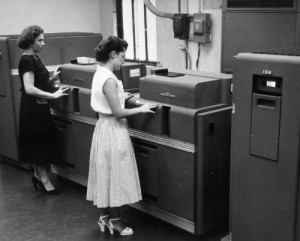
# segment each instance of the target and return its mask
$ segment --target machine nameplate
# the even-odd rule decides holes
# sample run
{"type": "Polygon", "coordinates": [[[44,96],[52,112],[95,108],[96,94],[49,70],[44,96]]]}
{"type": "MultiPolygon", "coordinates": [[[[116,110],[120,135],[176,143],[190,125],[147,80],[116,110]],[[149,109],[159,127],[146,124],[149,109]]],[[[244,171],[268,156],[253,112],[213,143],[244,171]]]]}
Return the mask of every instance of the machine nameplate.
{"type": "Polygon", "coordinates": [[[272,75],[272,70],[270,70],[264,69],[263,72],[263,74],[268,75],[272,75]]]}

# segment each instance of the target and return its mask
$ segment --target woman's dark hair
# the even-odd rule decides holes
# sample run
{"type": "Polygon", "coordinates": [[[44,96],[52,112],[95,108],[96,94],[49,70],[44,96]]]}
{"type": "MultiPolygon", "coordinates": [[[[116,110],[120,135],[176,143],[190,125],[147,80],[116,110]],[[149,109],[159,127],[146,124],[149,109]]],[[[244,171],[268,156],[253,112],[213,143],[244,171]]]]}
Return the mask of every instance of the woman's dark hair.
{"type": "Polygon", "coordinates": [[[35,25],[31,25],[31,26],[26,27],[19,36],[17,42],[18,47],[22,49],[28,49],[34,42],[37,37],[45,31],[40,27],[35,25]]]}
{"type": "Polygon", "coordinates": [[[110,53],[114,50],[117,54],[121,52],[126,51],[128,44],[126,41],[115,36],[111,36],[107,38],[102,40],[97,46],[94,50],[95,52],[95,57],[98,62],[104,62],[104,63],[108,61],[110,57],[110,53]]]}

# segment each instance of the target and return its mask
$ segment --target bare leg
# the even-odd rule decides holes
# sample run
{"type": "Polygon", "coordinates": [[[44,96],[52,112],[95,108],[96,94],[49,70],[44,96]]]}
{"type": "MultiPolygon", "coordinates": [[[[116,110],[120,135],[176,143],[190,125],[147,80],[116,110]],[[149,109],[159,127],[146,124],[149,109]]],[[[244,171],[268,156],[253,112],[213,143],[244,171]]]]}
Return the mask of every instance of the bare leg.
{"type": "Polygon", "coordinates": [[[106,208],[100,208],[100,216],[105,216],[109,215],[109,208],[108,207],[106,208]]]}
{"type": "Polygon", "coordinates": [[[106,208],[100,208],[100,213],[99,222],[102,222],[102,219],[106,225],[107,224],[109,219],[109,209],[108,207],[106,208]]]}
{"type": "Polygon", "coordinates": [[[46,190],[48,191],[55,190],[55,189],[48,175],[46,168],[41,166],[36,166],[39,174],[40,175],[40,179],[41,181],[44,185],[46,190]]]}

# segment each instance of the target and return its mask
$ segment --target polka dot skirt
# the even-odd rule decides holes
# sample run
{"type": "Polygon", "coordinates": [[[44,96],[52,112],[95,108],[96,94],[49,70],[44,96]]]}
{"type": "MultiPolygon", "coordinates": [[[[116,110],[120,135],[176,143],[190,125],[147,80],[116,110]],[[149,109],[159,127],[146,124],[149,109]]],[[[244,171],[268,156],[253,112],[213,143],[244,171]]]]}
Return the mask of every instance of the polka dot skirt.
{"type": "Polygon", "coordinates": [[[110,207],[118,207],[127,204],[133,203],[141,200],[141,191],[136,161],[131,141],[127,127],[127,123],[126,119],[118,119],[112,116],[100,115],[99,119],[96,124],[93,136],[90,155],[89,174],[87,188],[87,200],[93,201],[93,204],[99,208],[110,207]]]}

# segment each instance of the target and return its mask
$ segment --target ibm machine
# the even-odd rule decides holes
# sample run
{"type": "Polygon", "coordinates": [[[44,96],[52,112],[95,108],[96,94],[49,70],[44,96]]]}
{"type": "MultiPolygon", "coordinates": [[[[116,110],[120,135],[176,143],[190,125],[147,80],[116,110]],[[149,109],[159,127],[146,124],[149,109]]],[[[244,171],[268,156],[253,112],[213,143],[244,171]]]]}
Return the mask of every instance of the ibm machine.
{"type": "MultiPolygon", "coordinates": [[[[203,234],[218,227],[228,224],[229,206],[229,177],[231,105],[231,83],[233,78],[229,75],[208,73],[184,70],[178,73],[169,73],[165,75],[142,75],[143,71],[141,66],[129,64],[123,65],[120,73],[125,89],[136,94],[126,102],[126,108],[131,108],[141,105],[146,102],[155,102],[158,106],[153,114],[143,114],[132,116],[128,118],[129,129],[135,151],[141,182],[143,197],[143,202],[136,204],[132,206],[198,235],[203,234]],[[140,77],[135,75],[141,73],[140,77]]],[[[64,64],[61,68],[61,84],[70,86],[69,96],[64,99],[58,99],[53,102],[53,117],[60,133],[59,142],[61,165],[52,165],[53,172],[71,179],[86,186],[88,172],[90,145],[97,116],[90,106],[91,83],[96,66],[88,65],[64,64]]]]}
{"type": "MultiPolygon", "coordinates": [[[[145,65],[140,63],[125,62],[120,71],[114,73],[122,80],[125,90],[135,94],[125,103],[128,109],[150,101],[158,104],[154,114],[141,114],[128,118],[129,130],[135,151],[141,182],[143,201],[132,206],[197,235],[201,235],[219,227],[228,226],[229,214],[229,187],[231,114],[232,110],[231,95],[232,75],[185,70],[161,74],[146,75],[145,65]]],[[[87,183],[90,147],[97,116],[90,106],[91,82],[96,69],[96,64],[86,65],[73,64],[69,61],[79,56],[93,57],[93,48],[102,38],[102,34],[85,34],[74,33],[70,34],[46,35],[46,46],[40,57],[49,70],[61,65],[60,85],[68,85],[70,88],[68,96],[55,100],[51,103],[53,120],[57,128],[57,134],[55,152],[57,161],[50,166],[53,172],[83,185],[87,183]]],[[[19,91],[20,85],[17,70],[17,66],[20,55],[16,46],[16,36],[0,37],[0,115],[0,159],[18,163],[18,118],[20,95],[19,91]]]]}
{"type": "Polygon", "coordinates": [[[235,110],[232,116],[231,178],[231,232],[233,241],[300,241],[300,188],[299,184],[300,124],[300,48],[281,49],[238,54],[235,58],[234,71],[234,81],[233,99],[235,110]]]}

